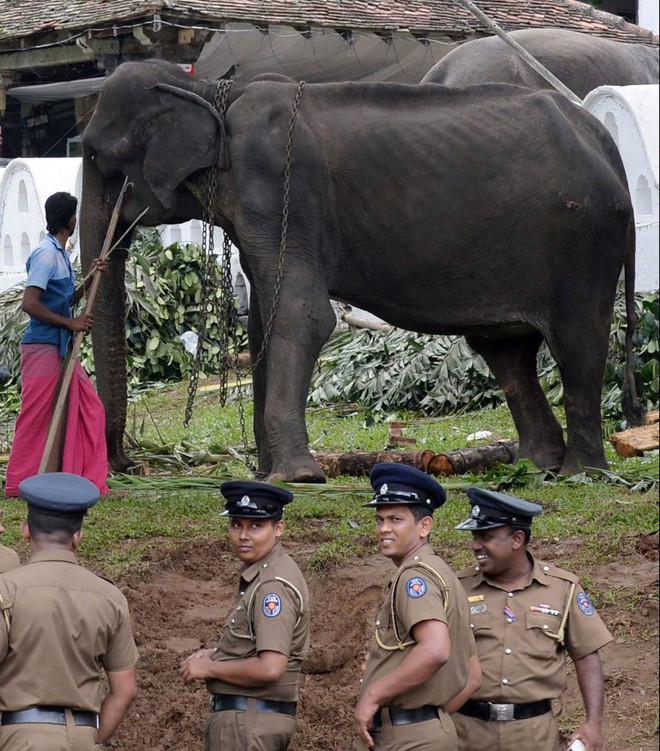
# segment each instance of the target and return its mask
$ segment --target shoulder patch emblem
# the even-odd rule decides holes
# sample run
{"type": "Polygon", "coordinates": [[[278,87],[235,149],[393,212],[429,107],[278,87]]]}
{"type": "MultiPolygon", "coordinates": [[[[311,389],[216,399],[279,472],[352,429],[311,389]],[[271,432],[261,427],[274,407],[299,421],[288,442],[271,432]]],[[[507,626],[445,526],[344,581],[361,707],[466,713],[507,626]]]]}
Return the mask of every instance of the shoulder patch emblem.
{"type": "Polygon", "coordinates": [[[281,599],[276,593],[266,594],[263,600],[262,609],[265,616],[271,618],[277,617],[281,611],[281,599]]]}
{"type": "Polygon", "coordinates": [[[588,616],[591,616],[596,612],[592,604],[588,595],[584,592],[580,592],[577,596],[577,602],[578,606],[583,613],[588,616]]]}
{"type": "Polygon", "coordinates": [[[426,581],[420,577],[413,577],[407,583],[406,590],[410,598],[420,598],[426,594],[427,588],[426,581]]]}

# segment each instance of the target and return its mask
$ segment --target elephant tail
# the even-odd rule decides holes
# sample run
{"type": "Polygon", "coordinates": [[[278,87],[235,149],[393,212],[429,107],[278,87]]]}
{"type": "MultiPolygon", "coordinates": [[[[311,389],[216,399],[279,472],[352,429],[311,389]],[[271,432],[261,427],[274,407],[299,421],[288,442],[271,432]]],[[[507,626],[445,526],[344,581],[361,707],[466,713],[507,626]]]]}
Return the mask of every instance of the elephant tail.
{"type": "Polygon", "coordinates": [[[626,318],[625,348],[626,362],[624,377],[623,396],[623,413],[630,426],[639,426],[644,424],[646,415],[645,409],[638,395],[635,380],[635,357],[633,349],[633,340],[637,319],[635,305],[635,253],[636,241],[634,220],[631,216],[628,232],[627,248],[624,265],[624,283],[626,318]]]}

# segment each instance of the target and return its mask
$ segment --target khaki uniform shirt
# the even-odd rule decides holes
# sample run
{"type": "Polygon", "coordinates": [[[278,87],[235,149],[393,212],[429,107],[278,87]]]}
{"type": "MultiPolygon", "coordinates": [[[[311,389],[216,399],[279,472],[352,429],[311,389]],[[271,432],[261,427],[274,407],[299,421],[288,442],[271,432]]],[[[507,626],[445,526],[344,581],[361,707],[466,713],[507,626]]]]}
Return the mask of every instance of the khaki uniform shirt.
{"type": "Polygon", "coordinates": [[[476,565],[457,574],[466,593],[470,611],[470,624],[474,634],[483,676],[481,686],[471,699],[507,703],[524,703],[559,697],[566,687],[566,652],[574,661],[600,649],[613,639],[581,587],[576,576],[553,565],[538,562],[530,555],[533,566],[529,579],[522,588],[510,592],[488,581],[476,565]],[[552,636],[558,632],[566,608],[570,611],[565,629],[565,646],[552,636]]]}
{"type": "Polygon", "coordinates": [[[422,621],[436,620],[448,625],[451,644],[450,659],[425,683],[397,696],[390,704],[407,710],[429,705],[442,707],[467,684],[469,657],[475,654],[474,642],[469,627],[468,609],[464,594],[456,577],[443,560],[435,554],[430,544],[425,544],[403,561],[388,588],[388,594],[376,619],[376,641],[369,655],[362,683],[362,691],[397,668],[406,658],[415,643],[411,635],[414,626],[422,621]],[[397,649],[397,629],[401,643],[408,645],[403,649],[397,649]],[[392,613],[392,586],[395,588],[392,613]]]}
{"type": "Polygon", "coordinates": [[[309,652],[310,624],[309,595],[307,585],[297,565],[278,542],[265,558],[243,569],[240,576],[238,603],[229,616],[212,659],[219,661],[247,659],[265,651],[274,651],[289,657],[286,671],[279,681],[264,686],[248,688],[216,680],[207,680],[207,689],[214,694],[244,695],[279,701],[297,701],[301,665],[309,652]]]}
{"type": "Polygon", "coordinates": [[[11,549],[3,545],[0,545],[0,574],[20,566],[20,560],[18,554],[11,549]]]}
{"type": "Polygon", "coordinates": [[[128,606],[124,595],[111,583],[91,573],[78,564],[75,554],[67,551],[44,551],[33,555],[28,564],[0,576],[0,593],[5,601],[12,604],[11,630],[8,635],[4,620],[0,618],[0,711],[14,711],[36,706],[59,706],[99,713],[101,701],[99,668],[103,667],[108,672],[127,670],[137,662],[137,651],[133,638],[128,606]]]}

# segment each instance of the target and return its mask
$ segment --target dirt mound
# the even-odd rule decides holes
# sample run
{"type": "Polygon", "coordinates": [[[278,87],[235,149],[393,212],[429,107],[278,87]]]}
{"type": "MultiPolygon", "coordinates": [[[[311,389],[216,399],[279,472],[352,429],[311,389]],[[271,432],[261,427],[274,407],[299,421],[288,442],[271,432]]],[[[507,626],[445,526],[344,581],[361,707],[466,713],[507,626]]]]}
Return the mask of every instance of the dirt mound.
{"type": "MultiPolygon", "coordinates": [[[[235,598],[237,565],[225,541],[166,541],[148,550],[139,564],[118,582],[130,602],[140,655],[139,695],[121,727],[109,745],[118,751],[194,751],[202,748],[203,729],[208,710],[208,694],[204,686],[184,686],[177,673],[179,661],[196,649],[214,644],[235,598]]],[[[362,660],[372,636],[373,619],[392,568],[383,558],[353,559],[325,572],[323,577],[307,576],[313,605],[311,654],[303,669],[298,732],[291,751],[348,751],[352,747],[353,715],[362,660]]],[[[657,706],[658,611],[657,584],[658,534],[636,536],[624,561],[595,567],[589,574],[601,592],[611,590],[614,594],[600,610],[616,639],[603,653],[607,690],[606,731],[608,751],[650,751],[657,748],[655,713],[657,706]]],[[[564,715],[574,727],[573,717],[580,717],[580,697],[573,674],[564,702],[564,715]]],[[[305,571],[313,548],[287,539],[287,548],[305,571]]],[[[568,561],[579,548],[580,540],[564,541],[560,559],[568,561]]]]}

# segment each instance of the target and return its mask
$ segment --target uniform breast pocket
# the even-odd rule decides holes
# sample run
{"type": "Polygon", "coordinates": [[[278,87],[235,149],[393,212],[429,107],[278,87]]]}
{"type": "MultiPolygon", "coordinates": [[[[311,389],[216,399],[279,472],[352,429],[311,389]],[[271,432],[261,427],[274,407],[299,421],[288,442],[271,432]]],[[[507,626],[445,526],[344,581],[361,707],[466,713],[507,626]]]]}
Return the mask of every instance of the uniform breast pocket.
{"type": "Polygon", "coordinates": [[[560,619],[556,617],[552,616],[535,613],[526,613],[526,623],[529,645],[537,656],[544,656],[551,657],[555,655],[558,648],[558,640],[555,638],[560,624],[560,619]]]}
{"type": "Polygon", "coordinates": [[[470,621],[470,627],[474,634],[482,636],[486,635],[492,628],[492,614],[483,610],[479,609],[486,606],[479,604],[480,605],[471,606],[470,621]]]}
{"type": "Polygon", "coordinates": [[[244,603],[240,603],[234,610],[229,617],[227,624],[229,630],[232,635],[238,638],[250,638],[251,634],[251,625],[248,621],[248,616],[246,607],[244,603]]]}

